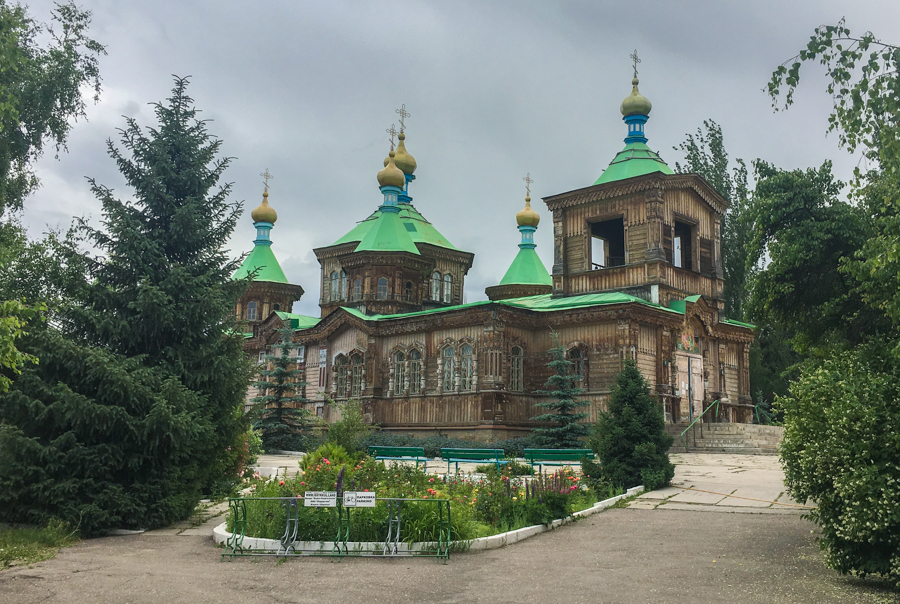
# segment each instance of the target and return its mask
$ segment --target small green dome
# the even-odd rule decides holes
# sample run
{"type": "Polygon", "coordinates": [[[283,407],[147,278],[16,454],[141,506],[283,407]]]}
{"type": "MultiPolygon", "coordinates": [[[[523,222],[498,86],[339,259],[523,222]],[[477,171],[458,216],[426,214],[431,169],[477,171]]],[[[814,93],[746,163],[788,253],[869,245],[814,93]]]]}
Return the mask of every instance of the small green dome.
{"type": "Polygon", "coordinates": [[[632,81],[633,89],[630,95],[623,100],[620,107],[620,111],[624,117],[632,115],[649,115],[652,105],[648,99],[639,93],[638,86],[639,81],[636,76],[632,81]]]}

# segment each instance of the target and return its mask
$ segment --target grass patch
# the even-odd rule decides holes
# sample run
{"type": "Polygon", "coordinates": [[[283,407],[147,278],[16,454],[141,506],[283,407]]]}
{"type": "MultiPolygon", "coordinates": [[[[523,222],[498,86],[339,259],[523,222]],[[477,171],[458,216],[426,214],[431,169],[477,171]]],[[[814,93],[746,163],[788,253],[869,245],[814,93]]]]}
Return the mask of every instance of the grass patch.
{"type": "Polygon", "coordinates": [[[642,493],[638,493],[627,497],[623,498],[619,500],[614,504],[605,509],[618,509],[627,508],[629,504],[639,497],[642,493]]]}
{"type": "Polygon", "coordinates": [[[77,542],[79,538],[78,531],[63,521],[53,520],[45,527],[0,526],[0,570],[16,566],[28,565],[52,558],[56,555],[60,548],[71,545],[77,542]]]}

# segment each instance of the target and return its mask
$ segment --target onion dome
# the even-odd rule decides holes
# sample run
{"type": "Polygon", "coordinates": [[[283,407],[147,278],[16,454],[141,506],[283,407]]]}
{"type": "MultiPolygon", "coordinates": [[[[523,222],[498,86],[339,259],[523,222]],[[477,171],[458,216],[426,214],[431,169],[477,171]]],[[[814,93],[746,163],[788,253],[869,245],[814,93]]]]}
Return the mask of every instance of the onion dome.
{"type": "Polygon", "coordinates": [[[377,173],[377,179],[380,187],[389,186],[397,187],[402,189],[406,182],[404,173],[395,164],[395,153],[393,150],[389,153],[387,165],[377,173]]]}
{"type": "Polygon", "coordinates": [[[268,204],[268,192],[264,191],[263,196],[263,200],[261,204],[251,212],[251,216],[254,222],[262,222],[275,223],[277,220],[277,212],[268,204]]]}
{"type": "Polygon", "coordinates": [[[517,225],[522,226],[537,227],[540,220],[539,214],[531,208],[530,202],[531,200],[530,195],[525,197],[526,204],[525,208],[516,214],[517,225]]]}
{"type": "Polygon", "coordinates": [[[405,134],[401,131],[398,136],[399,141],[395,155],[395,165],[407,175],[412,175],[415,171],[417,167],[417,163],[413,156],[409,154],[405,146],[405,134]]]}
{"type": "Polygon", "coordinates": [[[638,86],[639,81],[636,76],[632,81],[633,89],[630,95],[624,99],[620,106],[620,110],[623,116],[638,115],[648,115],[652,107],[651,101],[639,93],[638,86]]]}

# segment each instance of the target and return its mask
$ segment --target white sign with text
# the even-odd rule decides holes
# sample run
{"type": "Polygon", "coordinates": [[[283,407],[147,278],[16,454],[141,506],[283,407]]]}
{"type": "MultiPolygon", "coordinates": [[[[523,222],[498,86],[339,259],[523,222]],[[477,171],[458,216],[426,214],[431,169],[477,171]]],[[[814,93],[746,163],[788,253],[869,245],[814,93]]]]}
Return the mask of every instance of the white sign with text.
{"type": "Polygon", "coordinates": [[[343,503],[344,507],[375,507],[376,500],[376,496],[375,492],[353,492],[345,491],[343,497],[343,503]]]}
{"type": "Polygon", "coordinates": [[[312,491],[307,491],[304,496],[304,505],[307,507],[336,507],[337,503],[337,491],[326,491],[322,492],[312,491]]]}

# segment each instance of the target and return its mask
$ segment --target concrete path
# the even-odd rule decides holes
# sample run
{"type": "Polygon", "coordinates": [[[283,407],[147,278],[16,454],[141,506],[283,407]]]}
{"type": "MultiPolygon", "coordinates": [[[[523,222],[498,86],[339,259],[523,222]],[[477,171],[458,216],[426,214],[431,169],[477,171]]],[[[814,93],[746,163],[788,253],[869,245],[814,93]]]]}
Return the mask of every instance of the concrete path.
{"type": "Polygon", "coordinates": [[[728,513],[777,514],[802,514],[809,511],[813,504],[793,501],[785,492],[784,475],[777,457],[773,456],[689,453],[670,455],[671,459],[676,466],[676,474],[670,487],[644,494],[632,503],[630,507],[641,509],[683,510],[728,513]]]}

